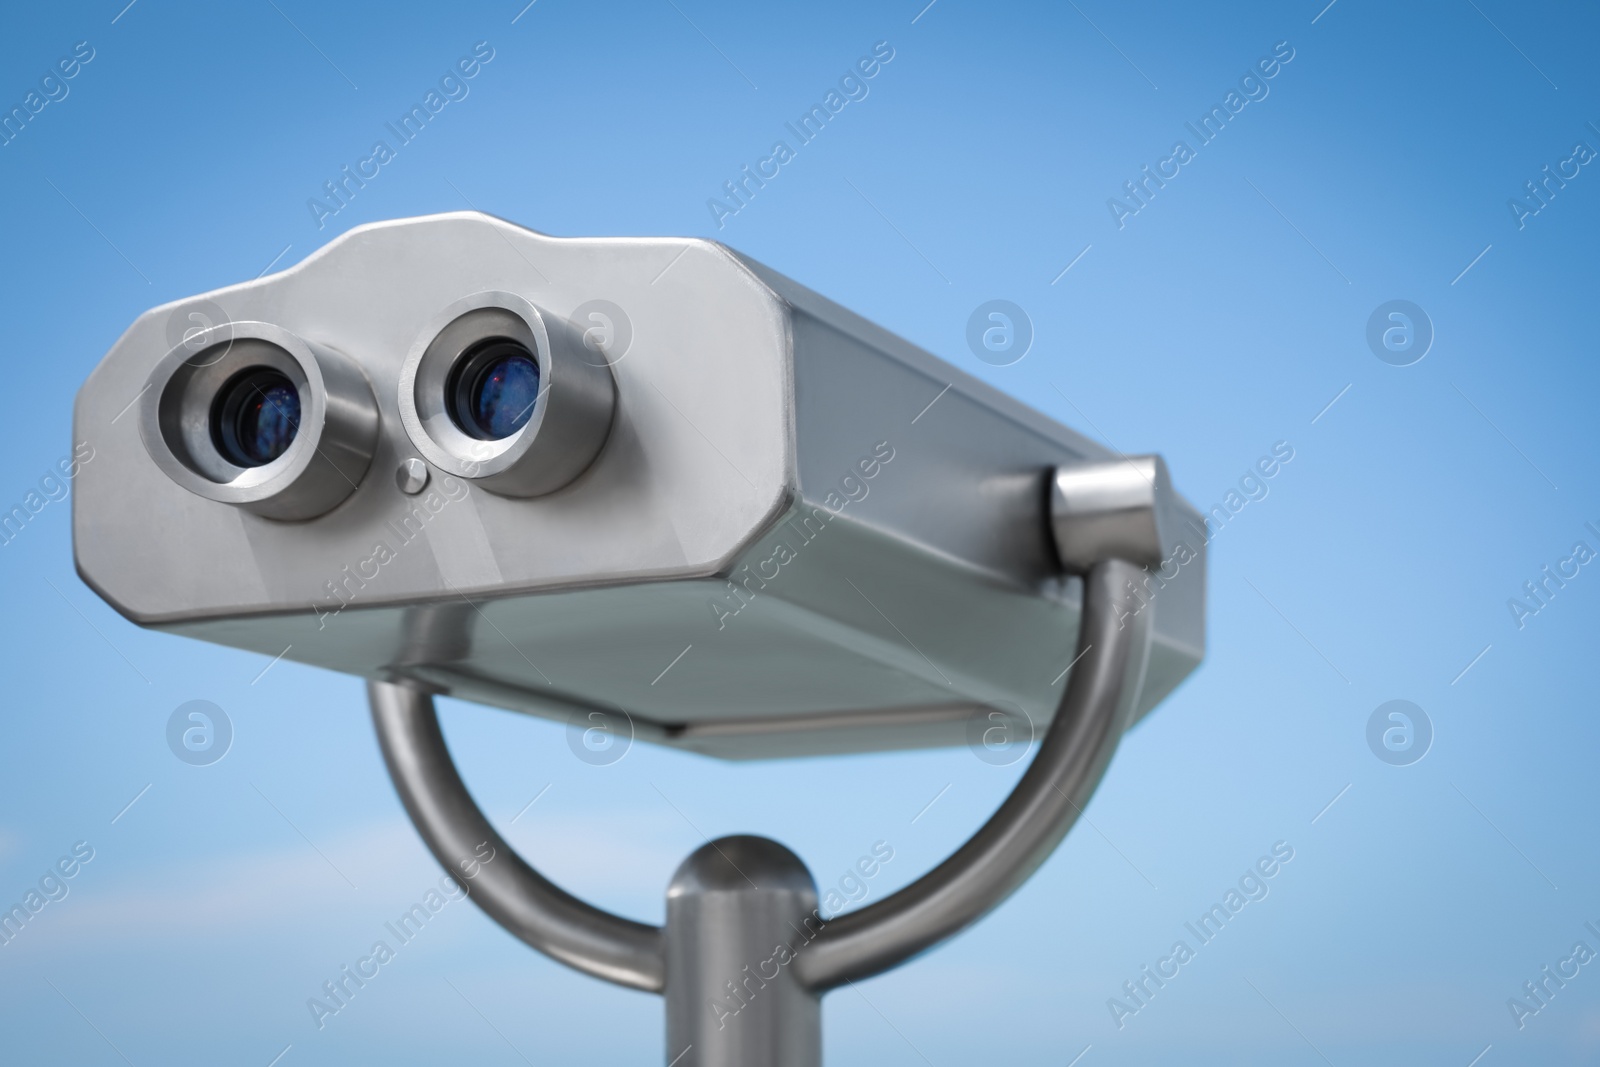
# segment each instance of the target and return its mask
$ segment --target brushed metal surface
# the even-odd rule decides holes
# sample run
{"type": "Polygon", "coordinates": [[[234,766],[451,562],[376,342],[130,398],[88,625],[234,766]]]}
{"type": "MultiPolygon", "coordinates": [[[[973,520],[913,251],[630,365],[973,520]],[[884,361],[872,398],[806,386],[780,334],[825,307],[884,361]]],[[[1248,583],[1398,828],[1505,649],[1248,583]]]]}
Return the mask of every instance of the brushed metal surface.
{"type": "MultiPolygon", "coordinates": [[[[439,692],[556,718],[598,709],[627,714],[638,738],[734,758],[964,743],[970,718],[996,706],[1044,728],[1055,712],[1077,632],[1082,582],[1059,574],[1047,518],[1051,471],[1116,455],[792,281],[709,241],[690,239],[557,239],[471,212],[361,226],[282,273],[154,309],[135,321],[79,392],[74,432],[108,460],[84,467],[73,499],[75,553],[83,579],[135,623],[379,680],[407,680],[439,692]],[[278,523],[187,491],[155,466],[126,410],[170,347],[168,325],[204,302],[237,321],[270,322],[359,364],[372,384],[381,423],[369,473],[340,506],[308,522],[278,523]],[[590,301],[608,300],[626,314],[632,343],[609,363],[616,388],[615,419],[601,453],[571,484],[538,498],[509,499],[435,467],[421,493],[407,496],[391,473],[418,456],[398,417],[402,362],[450,305],[493,290],[518,295],[551,316],[571,316],[590,301]]],[[[1144,575],[1151,637],[1137,684],[1136,716],[1149,710],[1196,666],[1204,652],[1204,544],[1190,537],[1191,561],[1165,576],[1144,575]]]]}
{"type": "Polygon", "coordinates": [[[1086,572],[1096,561],[1106,558],[1121,558],[1159,569],[1170,548],[1172,519],[1168,512],[1172,493],[1169,473],[1161,456],[1143,454],[1095,464],[1058,468],[1050,482],[1050,522],[1058,555],[1064,567],[1074,573],[1086,572]]]}
{"type": "Polygon", "coordinates": [[[813,878],[801,860],[781,844],[758,836],[734,835],[707,842],[686,858],[674,875],[667,892],[667,921],[662,933],[666,964],[666,1061],[680,1067],[822,1067],[821,997],[802,982],[794,960],[806,951],[805,938],[824,926],[817,911],[818,897],[813,878]]]}

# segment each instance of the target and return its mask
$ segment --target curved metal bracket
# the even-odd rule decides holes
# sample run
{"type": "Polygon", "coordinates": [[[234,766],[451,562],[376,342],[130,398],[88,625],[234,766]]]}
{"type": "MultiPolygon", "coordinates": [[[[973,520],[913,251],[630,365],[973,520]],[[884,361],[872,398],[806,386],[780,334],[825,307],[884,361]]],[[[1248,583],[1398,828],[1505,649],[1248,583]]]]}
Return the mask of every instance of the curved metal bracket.
{"type": "Polygon", "coordinates": [[[1145,653],[1150,615],[1127,609],[1143,563],[1159,563],[1170,483],[1159,457],[1124,458],[1121,463],[1087,464],[1054,472],[1051,493],[1051,527],[1063,569],[1084,574],[1077,656],[1056,714],[1031,765],[989,820],[945,861],[902,890],[864,908],[823,922],[816,916],[814,884],[799,859],[774,842],[741,836],[708,843],[685,861],[669,888],[667,928],[627,920],[585,904],[551,883],[516,855],[477,808],[450,758],[430,695],[398,684],[369,681],[369,698],[384,758],[406,809],[436,858],[451,872],[475,872],[472,896],[491,917],[539,951],[593,976],[667,996],[668,1042],[688,1067],[820,1067],[819,996],[836,986],[888,970],[967,927],[1003,901],[1044,862],[1076,821],[1108,765],[1136,703],[1125,691],[1134,655],[1145,653]],[[495,863],[477,863],[486,844],[495,850],[495,863]]]}
{"type": "Polygon", "coordinates": [[[405,809],[434,856],[454,876],[477,867],[470,895],[490,917],[532,947],[583,972],[626,986],[657,993],[665,989],[665,962],[660,928],[607,913],[571,896],[527,865],[492,827],[469,793],[446,747],[431,695],[404,686],[376,681],[368,682],[368,697],[384,759],[405,809]],[[494,863],[478,864],[485,841],[496,851],[494,863]]]}
{"type": "Polygon", "coordinates": [[[1074,823],[1101,778],[1122,734],[1122,691],[1136,631],[1119,610],[1127,586],[1140,571],[1134,564],[1112,559],[1094,564],[1085,578],[1077,664],[1038,753],[1009,796],[983,826],[950,857],[910,885],[876,903],[828,921],[795,960],[802,982],[817,992],[888,970],[970,925],[1008,897],[1045,861],[1074,823]]]}
{"type": "MultiPolygon", "coordinates": [[[[797,956],[795,964],[802,983],[816,992],[887,970],[963,929],[1003,901],[1041,865],[1069,830],[1103,774],[1120,737],[1119,707],[1136,630],[1119,610],[1124,590],[1139,572],[1134,564],[1112,559],[1093,565],[1085,579],[1077,664],[1038,753],[1010,795],[989,820],[949,858],[909,886],[875,904],[828,921],[797,956]]],[[[448,752],[430,695],[398,684],[368,682],[369,699],[384,758],[406,810],[435,857],[451,873],[467,870],[486,841],[501,859],[482,866],[472,884],[472,898],[496,921],[534,948],[583,972],[636,989],[665,991],[662,929],[597,910],[560,889],[521,859],[488,822],[471,797],[448,752]]]]}

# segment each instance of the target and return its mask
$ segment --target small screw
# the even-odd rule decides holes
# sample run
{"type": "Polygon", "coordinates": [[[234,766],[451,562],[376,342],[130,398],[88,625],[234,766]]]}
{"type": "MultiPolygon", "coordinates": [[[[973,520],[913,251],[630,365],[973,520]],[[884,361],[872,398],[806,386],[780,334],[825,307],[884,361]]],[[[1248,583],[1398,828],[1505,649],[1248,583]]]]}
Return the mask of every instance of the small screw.
{"type": "Polygon", "coordinates": [[[428,467],[421,459],[409,458],[402,461],[396,472],[396,484],[401,491],[408,495],[417,495],[427,486],[430,476],[428,467]]]}

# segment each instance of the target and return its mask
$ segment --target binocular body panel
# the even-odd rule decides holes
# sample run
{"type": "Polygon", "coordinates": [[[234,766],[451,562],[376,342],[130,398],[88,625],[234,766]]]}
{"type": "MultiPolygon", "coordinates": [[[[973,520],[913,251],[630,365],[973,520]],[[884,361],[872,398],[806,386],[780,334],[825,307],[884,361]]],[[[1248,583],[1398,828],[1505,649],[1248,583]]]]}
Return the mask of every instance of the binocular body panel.
{"type": "MultiPolygon", "coordinates": [[[[977,743],[993,728],[1040,734],[1057,704],[1077,632],[1082,583],[1061,568],[1048,521],[1053,471],[1116,455],[835,304],[714,242],[694,239],[557,239],[472,212],[362,226],[284,272],[147,311],[117,343],[78,394],[74,438],[95,446],[74,493],[74,542],[79,574],[132,622],[252,651],[570,721],[576,737],[596,728],[731,758],[977,743]]],[[[1150,709],[1196,667],[1204,651],[1205,548],[1201,516],[1180,499],[1171,557],[1129,602],[1152,615],[1127,699],[1134,717],[1150,709]]]]}

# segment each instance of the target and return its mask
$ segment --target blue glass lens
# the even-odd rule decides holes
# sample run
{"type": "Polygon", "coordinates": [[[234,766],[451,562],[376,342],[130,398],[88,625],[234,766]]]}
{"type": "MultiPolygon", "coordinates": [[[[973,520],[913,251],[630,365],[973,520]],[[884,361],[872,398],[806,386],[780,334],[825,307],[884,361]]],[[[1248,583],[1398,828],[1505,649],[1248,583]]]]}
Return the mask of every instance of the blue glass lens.
{"type": "Polygon", "coordinates": [[[483,364],[472,382],[466,399],[470,418],[477,431],[486,439],[501,439],[511,435],[530,421],[539,393],[540,377],[537,363],[522,351],[515,350],[510,353],[491,358],[483,364]]]}
{"type": "Polygon", "coordinates": [[[284,454],[295,439],[301,417],[301,402],[296,386],[284,375],[274,370],[259,370],[245,373],[224,389],[218,398],[214,425],[217,442],[227,459],[238,466],[253,467],[270,463],[284,454]]]}
{"type": "Polygon", "coordinates": [[[255,397],[246,403],[241,412],[238,435],[242,451],[258,465],[269,463],[283,454],[295,438],[300,417],[300,400],[297,390],[286,382],[259,389],[255,397]]]}

